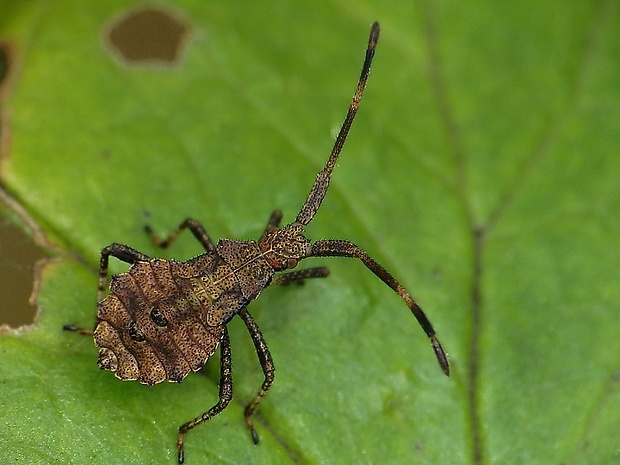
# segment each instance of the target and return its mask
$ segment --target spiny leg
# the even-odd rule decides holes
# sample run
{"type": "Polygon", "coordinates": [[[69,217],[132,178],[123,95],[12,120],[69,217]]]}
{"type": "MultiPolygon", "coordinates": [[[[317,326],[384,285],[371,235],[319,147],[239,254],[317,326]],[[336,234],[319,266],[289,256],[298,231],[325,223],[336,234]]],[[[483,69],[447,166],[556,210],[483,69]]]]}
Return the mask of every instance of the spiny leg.
{"type": "Polygon", "coordinates": [[[224,333],[220,347],[220,369],[219,398],[217,403],[207,411],[198,417],[182,425],[179,429],[177,438],[178,464],[184,463],[184,438],[186,433],[200,424],[209,420],[223,411],[227,406],[231,400],[233,395],[232,374],[232,361],[230,344],[230,340],[226,329],[224,326],[224,333]]]}
{"type": "Polygon", "coordinates": [[[276,277],[272,280],[271,285],[277,285],[302,284],[306,279],[315,278],[323,278],[329,276],[329,269],[326,267],[315,267],[307,269],[299,270],[282,274],[276,277]]]}
{"type": "Polygon", "coordinates": [[[191,218],[186,218],[181,224],[164,239],[162,239],[154,233],[151,227],[147,225],[144,228],[148,235],[149,234],[154,244],[159,247],[166,248],[172,244],[185,229],[189,229],[197,240],[201,243],[204,248],[209,252],[215,249],[215,245],[203,226],[197,221],[191,218]]]}
{"type": "Polygon", "coordinates": [[[258,435],[255,430],[252,422],[251,417],[273,383],[275,371],[275,367],[270,353],[263,336],[258,326],[244,307],[239,313],[244,322],[253,341],[257,355],[265,377],[264,381],[260,389],[252,401],[245,407],[245,422],[255,444],[258,444],[259,440],[258,435]]]}
{"type": "Polygon", "coordinates": [[[330,181],[330,177],[337,161],[355,117],[370,71],[371,64],[373,59],[380,32],[379,24],[376,21],[371,28],[368,44],[362,69],[355,93],[342,126],[333,147],[329,158],[323,170],[318,174],[309,194],[297,217],[297,222],[306,225],[311,221],[318,210],[326,194],[330,181]]]}
{"type": "Polygon", "coordinates": [[[430,322],[422,310],[405,289],[391,274],[375,261],[363,250],[356,245],[348,241],[342,240],[325,240],[318,241],[312,245],[312,252],[311,256],[334,256],[356,258],[360,259],[367,268],[371,271],[393,290],[398,293],[408,306],[431,341],[432,346],[439,364],[446,375],[449,375],[450,370],[447,356],[440,343],[430,322]]]}

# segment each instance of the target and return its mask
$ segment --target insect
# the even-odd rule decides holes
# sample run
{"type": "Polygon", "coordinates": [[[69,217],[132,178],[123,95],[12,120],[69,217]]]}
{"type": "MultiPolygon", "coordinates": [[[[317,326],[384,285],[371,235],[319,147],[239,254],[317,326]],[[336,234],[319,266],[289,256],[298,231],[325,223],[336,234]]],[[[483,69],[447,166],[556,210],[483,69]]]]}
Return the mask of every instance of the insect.
{"type": "Polygon", "coordinates": [[[333,256],[359,259],[365,266],[403,299],[429,338],[439,364],[445,374],[449,376],[449,364],[445,353],[428,318],[401,284],[356,244],[345,240],[321,240],[313,242],[305,237],[304,230],[316,214],[328,190],[331,175],[356,114],[369,73],[379,35],[379,23],[372,25],[361,74],[349,109],[325,167],[319,172],[306,200],[294,221],[280,228],[282,213],[278,210],[273,212],[259,241],[241,241],[222,239],[216,245],[200,223],[190,218],[186,219],[163,241],[146,228],[156,245],[166,248],[187,228],[207,251],[185,262],[152,258],[126,245],[114,243],[101,250],[99,277],[99,300],[95,332],[67,324],[64,329],[92,336],[99,351],[98,368],[111,371],[121,380],[139,380],[142,384],[153,385],[162,381],[180,382],[192,371],[199,371],[220,346],[220,377],[218,402],[204,413],[179,427],[177,439],[178,463],[184,463],[184,439],[189,431],[212,418],[224,410],[232,398],[232,375],[231,350],[227,324],[237,314],[243,320],[254,344],[264,375],[262,386],[245,409],[245,423],[255,444],[259,441],[251,418],[273,382],[275,369],[268,347],[258,326],[246,308],[268,285],[293,283],[328,276],[328,268],[318,267],[277,274],[295,268],[303,258],[333,256]],[[109,295],[104,298],[110,256],[132,265],[127,272],[112,276],[109,295]]]}

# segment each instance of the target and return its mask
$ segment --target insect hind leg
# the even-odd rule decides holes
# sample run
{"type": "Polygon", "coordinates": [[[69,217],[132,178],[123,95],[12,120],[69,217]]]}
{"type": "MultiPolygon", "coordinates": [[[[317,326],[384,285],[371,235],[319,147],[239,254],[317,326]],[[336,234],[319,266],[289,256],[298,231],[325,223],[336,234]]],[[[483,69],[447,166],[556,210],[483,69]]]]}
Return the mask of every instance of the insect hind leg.
{"type": "Polygon", "coordinates": [[[81,335],[86,336],[92,337],[94,333],[94,331],[90,329],[83,328],[72,324],[67,324],[63,326],[63,330],[65,331],[69,331],[74,332],[81,335]]]}
{"type": "MultiPolygon", "coordinates": [[[[100,302],[103,298],[107,282],[108,274],[109,257],[112,256],[126,263],[133,264],[139,261],[147,261],[151,259],[148,256],[128,246],[117,243],[113,243],[101,250],[100,261],[98,291],[98,299],[100,302]]],[[[93,336],[94,330],[84,328],[71,324],[67,324],[63,326],[63,330],[77,333],[86,336],[93,336]]]]}
{"type": "Polygon", "coordinates": [[[108,273],[109,257],[112,256],[123,262],[131,264],[141,261],[149,261],[150,257],[128,246],[117,243],[113,243],[101,250],[99,274],[98,297],[99,302],[103,299],[104,294],[107,283],[108,273]]]}

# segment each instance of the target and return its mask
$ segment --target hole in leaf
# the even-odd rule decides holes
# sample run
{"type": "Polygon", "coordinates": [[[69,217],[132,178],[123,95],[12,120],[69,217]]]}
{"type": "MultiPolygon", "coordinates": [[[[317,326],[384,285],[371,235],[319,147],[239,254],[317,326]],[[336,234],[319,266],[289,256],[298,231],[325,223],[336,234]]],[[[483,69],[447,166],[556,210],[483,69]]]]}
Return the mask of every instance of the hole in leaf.
{"type": "Polygon", "coordinates": [[[30,298],[33,288],[34,267],[37,261],[45,257],[44,253],[23,230],[18,227],[0,211],[0,297],[0,326],[7,325],[14,328],[33,323],[37,307],[30,302],[30,298]]]}
{"type": "Polygon", "coordinates": [[[156,65],[168,67],[176,66],[182,54],[189,25],[173,12],[153,7],[147,7],[127,12],[111,24],[106,33],[106,41],[112,53],[125,64],[136,66],[151,66],[156,65]]]}

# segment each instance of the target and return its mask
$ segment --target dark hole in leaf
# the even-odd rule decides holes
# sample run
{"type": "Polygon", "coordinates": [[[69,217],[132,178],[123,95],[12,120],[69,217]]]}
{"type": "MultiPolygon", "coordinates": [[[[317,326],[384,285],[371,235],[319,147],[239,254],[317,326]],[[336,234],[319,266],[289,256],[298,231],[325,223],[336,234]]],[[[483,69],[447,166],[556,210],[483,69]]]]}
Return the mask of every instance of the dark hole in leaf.
{"type": "Polygon", "coordinates": [[[107,32],[107,41],[111,47],[113,52],[125,62],[132,65],[157,65],[172,66],[176,65],[182,53],[184,42],[184,38],[189,29],[188,25],[171,12],[151,7],[141,9],[128,12],[118,20],[114,22],[107,32]]]}
{"type": "Polygon", "coordinates": [[[15,328],[33,323],[37,308],[28,301],[33,288],[34,264],[46,256],[21,229],[17,227],[9,220],[0,215],[0,297],[0,326],[5,324],[15,328]]]}

